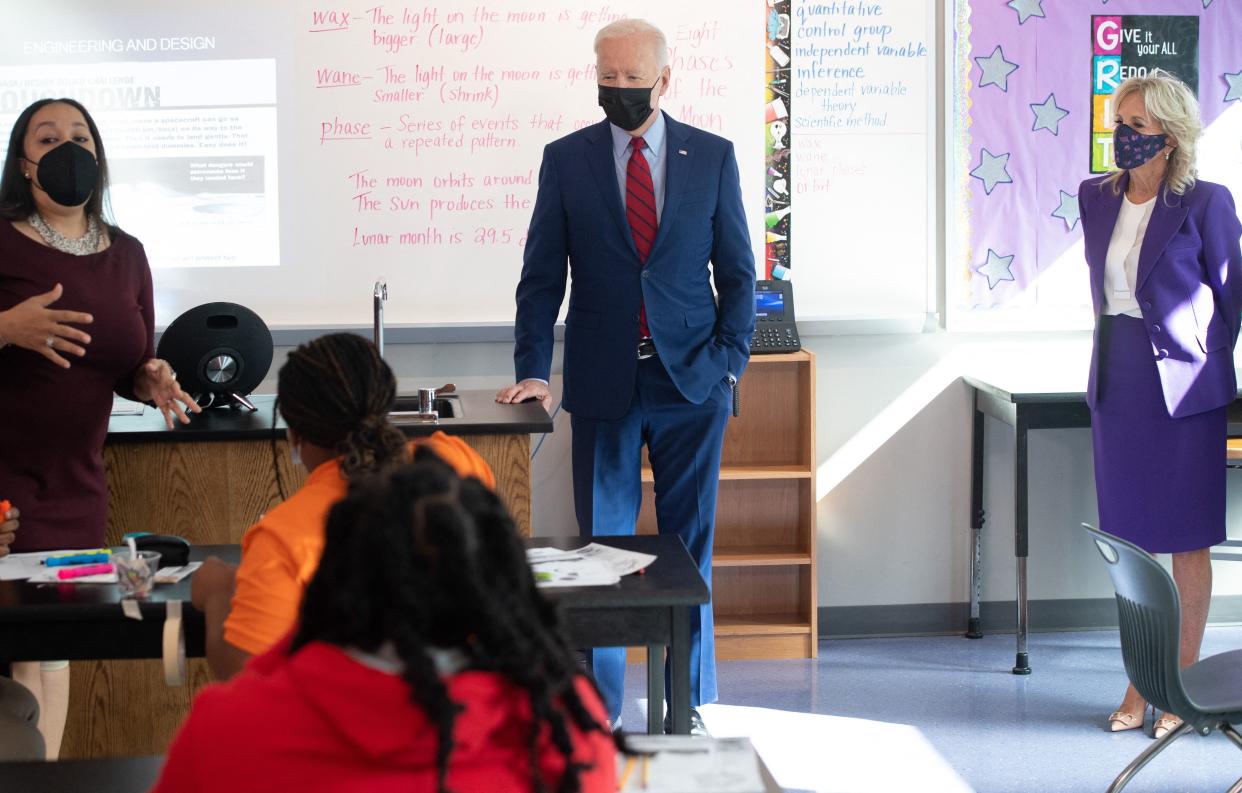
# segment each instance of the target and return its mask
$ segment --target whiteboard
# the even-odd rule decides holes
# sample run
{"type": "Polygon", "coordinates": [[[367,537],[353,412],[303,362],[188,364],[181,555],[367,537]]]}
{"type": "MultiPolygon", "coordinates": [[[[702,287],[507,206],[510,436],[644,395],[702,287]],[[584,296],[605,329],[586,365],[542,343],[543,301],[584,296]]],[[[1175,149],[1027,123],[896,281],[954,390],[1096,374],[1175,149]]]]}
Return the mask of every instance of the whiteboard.
{"type": "Polygon", "coordinates": [[[935,118],[936,4],[922,0],[792,0],[792,50],[789,128],[792,179],[790,253],[799,319],[885,319],[923,315],[934,302],[936,190],[935,185],[935,118]]]}
{"type": "Polygon", "coordinates": [[[405,6],[348,0],[334,4],[270,0],[191,2],[50,0],[25,10],[23,24],[0,31],[0,127],[6,137],[17,112],[40,95],[80,97],[97,118],[114,172],[113,207],[118,224],[145,242],[153,269],[159,325],[198,303],[225,300],[246,304],[276,328],[370,323],[372,283],[381,276],[389,283],[388,321],[394,323],[490,323],[513,321],[515,292],[544,144],[603,118],[597,105],[592,44],[596,29],[623,15],[645,17],[666,31],[673,79],[661,105],[672,117],[730,138],[736,147],[756,258],[762,257],[764,204],[763,37],[768,8],[761,2],[634,0],[618,6],[587,0],[496,2],[454,0],[405,6]]]}

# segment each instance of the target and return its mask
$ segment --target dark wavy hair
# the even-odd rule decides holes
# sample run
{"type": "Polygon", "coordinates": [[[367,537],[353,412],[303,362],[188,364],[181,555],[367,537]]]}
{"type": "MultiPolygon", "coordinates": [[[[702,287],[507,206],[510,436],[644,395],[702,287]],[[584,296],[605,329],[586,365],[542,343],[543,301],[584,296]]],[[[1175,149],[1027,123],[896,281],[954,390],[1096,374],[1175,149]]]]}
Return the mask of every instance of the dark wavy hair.
{"type": "Polygon", "coordinates": [[[474,478],[462,479],[431,453],[420,449],[413,464],[398,467],[378,476],[351,481],[349,495],[329,511],[323,557],[306,591],[290,653],[316,641],[373,652],[390,643],[404,664],[403,677],[410,686],[410,701],[421,708],[438,733],[437,768],[439,792],[445,793],[448,768],[452,762],[454,724],[464,708],[452,699],[427,650],[456,649],[468,659],[468,668],[497,673],[528,694],[532,715],[527,744],[534,791],[549,791],[538,762],[540,743],[546,734],[565,760],[566,770],[555,783],[555,793],[577,793],[581,788],[580,773],[590,766],[574,762],[570,723],[585,732],[608,733],[590,714],[574,686],[581,674],[555,609],[537,590],[514,524],[499,498],[474,478]]]}
{"type": "MultiPolygon", "coordinates": [[[[296,434],[313,444],[332,451],[341,458],[341,471],[348,478],[373,473],[407,459],[406,438],[387,418],[396,401],[397,383],[393,372],[370,341],[354,333],[331,333],[301,345],[291,352],[278,374],[276,403],[273,415],[273,428],[277,412],[296,434]]],[[[272,444],[278,487],[283,498],[286,494],[278,465],[274,432],[272,444]]]]}
{"type": "Polygon", "coordinates": [[[83,116],[95,145],[95,154],[99,167],[96,185],[84,208],[87,215],[114,228],[107,200],[109,181],[107,162],[103,141],[95,121],[87,109],[78,101],[68,98],[49,98],[36,101],[22,111],[15,122],[10,137],[2,172],[0,172],[0,217],[11,221],[27,219],[36,209],[31,184],[23,175],[21,161],[25,159],[24,141],[34,114],[49,104],[62,103],[77,109],[83,116]]]}

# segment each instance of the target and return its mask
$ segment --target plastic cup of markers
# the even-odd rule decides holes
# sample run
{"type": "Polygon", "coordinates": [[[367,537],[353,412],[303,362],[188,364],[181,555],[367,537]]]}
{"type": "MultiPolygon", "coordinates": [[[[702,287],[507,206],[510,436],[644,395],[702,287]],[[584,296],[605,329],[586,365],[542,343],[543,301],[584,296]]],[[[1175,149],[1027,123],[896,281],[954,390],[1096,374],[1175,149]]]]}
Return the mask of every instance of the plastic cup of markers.
{"type": "Polygon", "coordinates": [[[155,575],[159,566],[160,554],[154,551],[139,551],[135,559],[126,551],[112,553],[112,560],[117,574],[119,591],[123,597],[143,598],[150,594],[153,587],[155,575]]]}

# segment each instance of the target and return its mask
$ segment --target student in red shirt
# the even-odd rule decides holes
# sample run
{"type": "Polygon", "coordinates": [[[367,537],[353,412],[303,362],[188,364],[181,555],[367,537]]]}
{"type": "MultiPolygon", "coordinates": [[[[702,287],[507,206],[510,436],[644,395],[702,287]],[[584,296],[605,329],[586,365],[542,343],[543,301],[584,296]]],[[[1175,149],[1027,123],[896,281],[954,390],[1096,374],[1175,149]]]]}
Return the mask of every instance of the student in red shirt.
{"type": "Polygon", "coordinates": [[[579,670],[554,608],[538,593],[513,523],[499,499],[476,479],[462,479],[440,461],[424,460],[351,483],[348,496],[330,509],[322,558],[307,588],[295,631],[231,681],[204,688],[172,745],[155,793],[209,791],[386,792],[554,791],[558,793],[612,793],[615,789],[615,750],[596,688],[579,670]]]}

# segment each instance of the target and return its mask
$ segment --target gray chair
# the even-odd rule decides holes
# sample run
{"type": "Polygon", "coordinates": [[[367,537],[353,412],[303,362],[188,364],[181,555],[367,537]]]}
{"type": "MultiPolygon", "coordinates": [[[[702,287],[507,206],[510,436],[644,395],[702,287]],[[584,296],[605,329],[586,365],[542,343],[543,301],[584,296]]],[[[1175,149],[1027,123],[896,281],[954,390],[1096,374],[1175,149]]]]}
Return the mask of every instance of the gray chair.
{"type": "Polygon", "coordinates": [[[45,742],[37,727],[39,705],[33,694],[23,686],[6,677],[0,677],[0,761],[45,760],[45,742]]]}
{"type": "MultiPolygon", "coordinates": [[[[1232,725],[1242,723],[1242,649],[1207,657],[1184,669],[1179,666],[1180,607],[1176,585],[1167,571],[1147,552],[1128,542],[1083,523],[1105,561],[1116,592],[1124,665],[1130,681],[1147,702],[1182,719],[1182,723],[1147,748],[1123,770],[1108,789],[1109,793],[1120,791],[1147,763],[1180,736],[1193,729],[1205,737],[1217,728],[1242,750],[1242,738],[1232,725]]],[[[1242,793],[1242,778],[1229,789],[1229,793],[1242,793]]]]}

